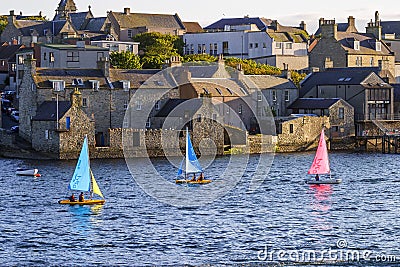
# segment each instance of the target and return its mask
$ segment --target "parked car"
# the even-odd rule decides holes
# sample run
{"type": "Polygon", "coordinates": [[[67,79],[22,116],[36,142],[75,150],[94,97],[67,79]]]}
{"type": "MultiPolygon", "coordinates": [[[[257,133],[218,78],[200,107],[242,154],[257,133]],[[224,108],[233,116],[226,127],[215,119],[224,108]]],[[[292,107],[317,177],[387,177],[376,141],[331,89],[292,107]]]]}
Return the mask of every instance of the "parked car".
{"type": "Polygon", "coordinates": [[[18,110],[14,110],[13,112],[12,110],[11,117],[12,119],[17,122],[19,121],[19,111],[18,110]]]}
{"type": "Polygon", "coordinates": [[[17,109],[13,107],[10,107],[6,109],[6,114],[11,116],[12,112],[17,110],[17,109]]]}
{"type": "Polygon", "coordinates": [[[10,106],[12,105],[10,100],[6,99],[3,99],[2,97],[1,102],[1,107],[3,112],[4,110],[4,113],[7,109],[8,108],[12,107],[10,106]]]}

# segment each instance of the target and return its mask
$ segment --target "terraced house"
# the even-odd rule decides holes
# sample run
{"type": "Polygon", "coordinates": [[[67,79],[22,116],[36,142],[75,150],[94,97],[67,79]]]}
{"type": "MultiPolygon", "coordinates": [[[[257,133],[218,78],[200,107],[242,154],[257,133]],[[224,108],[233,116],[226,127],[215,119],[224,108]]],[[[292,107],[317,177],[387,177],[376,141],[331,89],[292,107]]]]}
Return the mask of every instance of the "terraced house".
{"type": "Polygon", "coordinates": [[[358,32],[355,26],[355,18],[350,16],[347,23],[338,23],[334,20],[326,20],[322,17],[319,22],[319,28],[316,33],[314,38],[311,42],[309,49],[309,58],[310,68],[318,68],[322,70],[329,68],[360,67],[376,67],[380,66],[388,70],[385,74],[380,76],[387,78],[390,82],[394,82],[395,68],[395,54],[385,42],[383,42],[381,32],[382,28],[380,23],[379,14],[375,13],[375,20],[368,23],[365,33],[358,32]]]}
{"type": "Polygon", "coordinates": [[[303,21],[299,27],[284,26],[280,24],[275,20],[257,17],[238,18],[222,19],[204,28],[205,32],[201,33],[190,33],[184,34],[183,38],[185,45],[185,54],[208,54],[216,56],[222,54],[226,57],[235,57],[245,59],[251,59],[258,62],[278,67],[282,69],[299,70],[304,70],[308,69],[308,58],[307,54],[308,44],[308,35],[306,31],[306,26],[303,21]]]}

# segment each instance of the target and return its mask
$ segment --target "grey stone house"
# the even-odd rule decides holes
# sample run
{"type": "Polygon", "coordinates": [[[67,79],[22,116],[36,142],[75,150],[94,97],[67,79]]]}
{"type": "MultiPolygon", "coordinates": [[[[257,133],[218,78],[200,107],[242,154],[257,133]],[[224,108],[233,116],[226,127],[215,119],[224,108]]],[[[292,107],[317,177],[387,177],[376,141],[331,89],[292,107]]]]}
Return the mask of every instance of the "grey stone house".
{"type": "Polygon", "coordinates": [[[355,134],[354,123],[354,108],[344,100],[339,98],[297,98],[288,108],[292,111],[293,117],[298,117],[294,114],[298,114],[302,116],[306,114],[314,114],[320,116],[326,116],[329,118],[330,130],[330,137],[339,137],[350,136],[355,134]]]}
{"type": "Polygon", "coordinates": [[[394,107],[394,92],[393,87],[377,75],[374,69],[366,68],[339,68],[337,69],[331,69],[321,72],[315,72],[311,74],[302,82],[299,96],[302,98],[341,98],[351,105],[354,109],[354,118],[356,125],[356,134],[360,135],[364,129],[366,122],[370,122],[374,120],[389,120],[393,119],[394,107]]]}
{"type": "Polygon", "coordinates": [[[391,82],[394,80],[395,70],[395,55],[389,46],[383,41],[381,32],[382,28],[380,24],[379,14],[376,14],[374,22],[369,22],[366,28],[366,33],[358,32],[355,26],[355,18],[351,16],[348,19],[348,23],[338,23],[334,20],[326,20],[321,18],[319,22],[319,28],[311,42],[309,48],[309,64],[310,68],[318,68],[322,70],[329,68],[358,67],[373,67],[384,66],[385,70],[388,70],[385,75],[381,74],[381,77],[388,77],[391,82]]]}
{"type": "Polygon", "coordinates": [[[82,111],[82,100],[80,92],[76,88],[70,95],[72,101],[44,101],[38,108],[34,117],[32,117],[32,146],[35,150],[50,153],[61,159],[77,158],[80,152],[82,142],[85,136],[88,136],[89,143],[93,146],[94,142],[94,122],[82,111]]]}

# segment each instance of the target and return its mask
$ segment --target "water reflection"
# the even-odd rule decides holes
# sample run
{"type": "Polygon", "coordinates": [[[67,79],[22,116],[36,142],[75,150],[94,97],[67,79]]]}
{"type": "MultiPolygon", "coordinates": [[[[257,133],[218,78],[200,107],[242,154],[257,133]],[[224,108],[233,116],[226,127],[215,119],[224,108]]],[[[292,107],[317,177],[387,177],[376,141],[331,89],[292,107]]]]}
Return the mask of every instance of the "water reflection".
{"type": "Polygon", "coordinates": [[[331,201],[332,189],[331,185],[310,185],[310,191],[313,192],[312,205],[311,204],[312,209],[311,214],[314,221],[314,225],[316,229],[323,230],[330,230],[334,226],[330,222],[330,217],[331,201]]]}
{"type": "Polygon", "coordinates": [[[89,229],[90,230],[92,226],[101,222],[101,215],[103,207],[103,205],[94,205],[90,206],[80,205],[73,205],[69,207],[69,209],[72,215],[71,218],[71,225],[72,231],[76,231],[80,233],[87,233],[89,229]]]}

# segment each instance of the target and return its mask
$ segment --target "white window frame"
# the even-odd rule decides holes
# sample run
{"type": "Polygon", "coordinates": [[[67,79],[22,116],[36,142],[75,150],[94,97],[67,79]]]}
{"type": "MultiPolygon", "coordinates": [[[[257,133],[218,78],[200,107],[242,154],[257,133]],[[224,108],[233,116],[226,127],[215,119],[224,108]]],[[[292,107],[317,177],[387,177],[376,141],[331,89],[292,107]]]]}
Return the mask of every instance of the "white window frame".
{"type": "Polygon", "coordinates": [[[86,97],[82,97],[82,107],[88,107],[88,98],[86,97]]]}
{"type": "Polygon", "coordinates": [[[99,85],[99,81],[97,80],[89,80],[90,84],[91,82],[92,88],[94,91],[98,91],[100,86],[99,85]]]}
{"type": "Polygon", "coordinates": [[[152,119],[148,118],[145,125],[146,128],[150,128],[151,126],[151,120],[152,119]]]}
{"type": "Polygon", "coordinates": [[[284,93],[285,100],[286,102],[290,101],[290,94],[289,90],[285,90],[284,93]]]}
{"type": "Polygon", "coordinates": [[[124,107],[123,105],[124,110],[127,110],[128,109],[129,101],[130,100],[124,100],[124,107]]]}
{"type": "Polygon", "coordinates": [[[65,89],[65,81],[61,80],[50,80],[51,83],[52,81],[52,86],[54,90],[54,91],[61,92],[59,91],[64,91],[65,89]]]}
{"type": "Polygon", "coordinates": [[[160,101],[159,100],[155,102],[155,110],[159,110],[160,108],[160,101]]]}
{"type": "Polygon", "coordinates": [[[136,100],[136,110],[142,110],[142,104],[141,100],[136,100]]]}
{"type": "Polygon", "coordinates": [[[277,94],[276,90],[272,90],[272,99],[273,101],[277,101],[277,94]]]}
{"type": "Polygon", "coordinates": [[[130,87],[130,81],[128,80],[122,80],[124,81],[120,81],[122,82],[124,91],[129,91],[130,87]]]}

